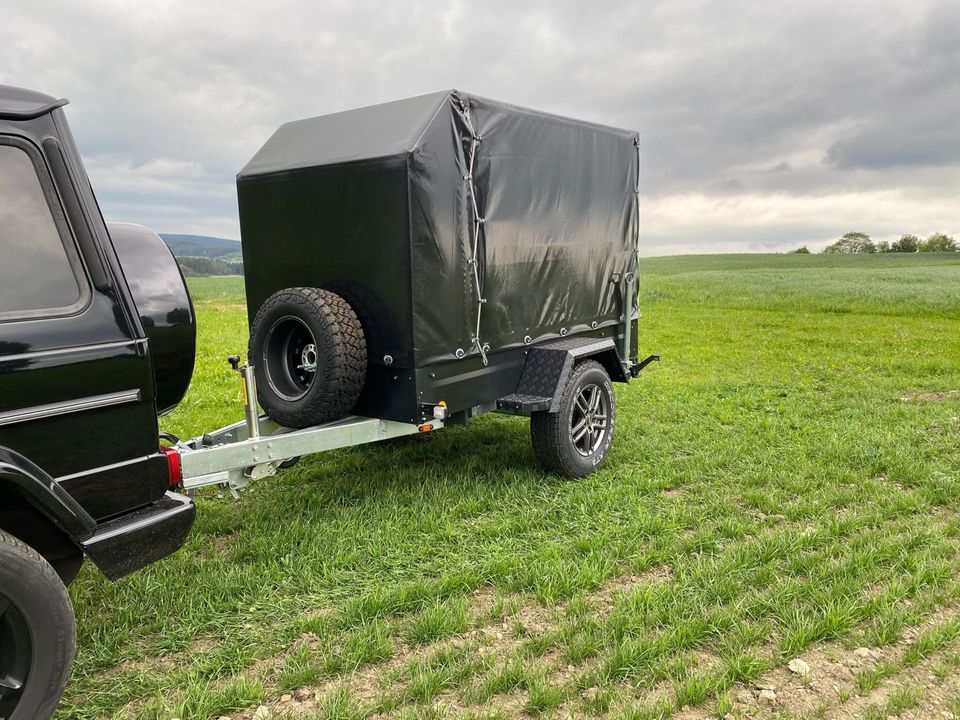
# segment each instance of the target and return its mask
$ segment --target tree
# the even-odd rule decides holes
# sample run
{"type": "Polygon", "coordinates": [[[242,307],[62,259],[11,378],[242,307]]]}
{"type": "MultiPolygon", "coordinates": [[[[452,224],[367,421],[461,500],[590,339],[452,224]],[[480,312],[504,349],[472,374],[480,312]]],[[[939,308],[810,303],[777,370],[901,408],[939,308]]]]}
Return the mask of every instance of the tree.
{"type": "Polygon", "coordinates": [[[824,248],[823,253],[832,254],[851,254],[872,253],[876,253],[876,247],[867,233],[859,232],[848,232],[841,237],[838,241],[824,248]]]}
{"type": "Polygon", "coordinates": [[[789,254],[810,254],[810,250],[805,246],[792,250],[789,254]]]}
{"type": "Polygon", "coordinates": [[[891,252],[891,246],[889,242],[885,240],[878,242],[876,247],[877,253],[887,253],[891,252]]]}
{"type": "Polygon", "coordinates": [[[242,263],[227,262],[217,259],[213,259],[205,257],[182,257],[176,257],[179,264],[185,275],[190,276],[201,276],[243,274],[243,267],[242,263]]]}
{"type": "Polygon", "coordinates": [[[919,250],[922,252],[956,252],[960,251],[960,247],[954,238],[942,233],[934,233],[928,237],[926,241],[921,244],[919,250]]]}
{"type": "Polygon", "coordinates": [[[891,252],[902,253],[914,253],[919,250],[920,242],[919,238],[915,235],[909,234],[903,234],[901,238],[893,243],[891,247],[891,252]]]}

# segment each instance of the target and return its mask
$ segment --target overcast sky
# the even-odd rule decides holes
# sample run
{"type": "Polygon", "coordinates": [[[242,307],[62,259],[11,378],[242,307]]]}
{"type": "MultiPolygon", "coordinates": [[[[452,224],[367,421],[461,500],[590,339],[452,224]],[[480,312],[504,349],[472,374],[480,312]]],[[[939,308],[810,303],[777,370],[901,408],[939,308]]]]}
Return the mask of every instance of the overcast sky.
{"type": "Polygon", "coordinates": [[[0,31],[0,81],[71,98],[67,113],[107,219],[141,222],[158,231],[239,237],[234,176],[279,124],[289,120],[450,88],[642,132],[643,254],[786,250],[805,243],[816,249],[849,230],[863,230],[879,240],[941,231],[960,236],[960,1],[728,0],[723,2],[610,0],[485,0],[437,2],[289,2],[46,1],[5,3],[0,31]]]}

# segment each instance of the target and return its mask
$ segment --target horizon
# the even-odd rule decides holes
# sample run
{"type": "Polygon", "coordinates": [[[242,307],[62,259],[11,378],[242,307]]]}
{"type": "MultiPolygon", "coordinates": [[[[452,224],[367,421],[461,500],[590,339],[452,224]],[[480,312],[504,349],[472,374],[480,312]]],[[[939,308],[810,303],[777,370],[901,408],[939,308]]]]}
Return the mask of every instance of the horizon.
{"type": "MultiPolygon", "coordinates": [[[[774,251],[742,251],[703,253],[705,252],[680,252],[664,254],[649,255],[643,254],[642,239],[641,235],[641,251],[639,255],[641,259],[650,259],[689,256],[734,255],[784,255],[797,254],[802,256],[806,253],[796,253],[800,246],[788,250],[774,251]]],[[[158,232],[157,234],[166,241],[171,238],[197,238],[203,240],[211,240],[240,243],[239,239],[202,235],[194,233],[182,233],[158,232]]],[[[887,252],[879,251],[875,253],[842,253],[834,254],[833,257],[855,254],[860,256],[871,255],[895,255],[946,254],[953,255],[958,254],[949,252],[941,253],[931,253],[918,250],[913,252],[887,252]]],[[[808,248],[810,256],[822,254],[823,248],[814,249],[808,248]]]]}

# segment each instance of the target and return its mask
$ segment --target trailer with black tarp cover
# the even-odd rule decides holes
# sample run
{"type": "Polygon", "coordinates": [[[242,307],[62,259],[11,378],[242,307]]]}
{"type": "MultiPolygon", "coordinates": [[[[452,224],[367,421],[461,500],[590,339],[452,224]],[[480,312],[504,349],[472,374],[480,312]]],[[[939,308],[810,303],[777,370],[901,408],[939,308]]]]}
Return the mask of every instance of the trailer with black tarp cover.
{"type": "Polygon", "coordinates": [[[237,179],[248,311],[251,323],[251,361],[257,365],[260,400],[272,418],[300,427],[346,411],[404,422],[423,422],[440,406],[450,419],[464,419],[497,403],[502,411],[530,414],[550,411],[565,364],[572,366],[581,355],[593,357],[614,380],[625,381],[636,363],[639,138],[638,133],[529,110],[456,91],[442,92],[288,123],[280,127],[240,172],[237,179]],[[296,313],[297,307],[333,302],[332,316],[337,323],[341,298],[360,322],[359,333],[348,327],[340,343],[320,342],[312,328],[281,327],[284,313],[296,313]],[[320,413],[301,413],[302,395],[319,376],[352,376],[362,363],[362,380],[326,391],[329,406],[320,413]],[[542,387],[533,384],[529,360],[540,349],[540,363],[554,351],[558,368],[542,387]],[[324,357],[340,353],[352,358],[342,367],[324,366],[324,357]],[[312,291],[301,297],[270,298],[293,287],[312,291]],[[353,352],[357,334],[366,352],[353,352]]]}
{"type": "MultiPolygon", "coordinates": [[[[421,435],[490,411],[529,416],[533,451],[545,469],[570,478],[589,475],[608,457],[617,418],[612,381],[626,382],[657,356],[636,360],[639,149],[635,133],[543,114],[451,91],[286,124],[277,130],[237,178],[250,331],[247,362],[234,353],[226,359],[242,378],[243,420],[184,439],[159,430],[157,417],[178,405],[193,377],[196,326],[191,294],[173,255],[160,237],[143,226],[104,222],[58,98],[0,84],[0,274],[0,718],[45,720],[54,712],[68,678],[75,646],[74,618],[66,588],[88,556],[113,580],[171,554],[182,545],[196,514],[190,493],[207,486],[233,493],[292,466],[304,455],[421,435]]],[[[447,467],[463,460],[458,447],[439,447],[447,467]]]]}

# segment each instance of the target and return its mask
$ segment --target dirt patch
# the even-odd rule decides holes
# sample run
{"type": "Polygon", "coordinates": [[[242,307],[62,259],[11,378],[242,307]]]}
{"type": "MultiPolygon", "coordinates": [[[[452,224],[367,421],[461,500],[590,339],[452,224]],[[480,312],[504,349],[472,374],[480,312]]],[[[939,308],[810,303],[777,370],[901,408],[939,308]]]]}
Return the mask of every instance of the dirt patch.
{"type": "Polygon", "coordinates": [[[206,310],[223,311],[232,311],[241,310],[246,311],[247,308],[246,304],[240,303],[225,303],[215,298],[213,299],[206,299],[198,301],[195,304],[206,310]]]}
{"type": "MultiPolygon", "coordinates": [[[[409,686],[411,679],[405,670],[415,663],[426,663],[452,650],[464,657],[476,657],[487,672],[498,672],[517,659],[526,643],[542,641],[538,661],[523,660],[525,666],[544,675],[552,684],[571,686],[590,663],[571,665],[565,662],[554,638],[546,637],[563,619],[568,604],[543,605],[526,596],[504,596],[490,586],[475,590],[468,600],[469,630],[460,636],[428,644],[408,645],[394,640],[396,651],[390,659],[361,667],[350,673],[333,676],[317,686],[299,688],[259,707],[247,709],[232,716],[233,720],[291,717],[296,718],[316,713],[326,698],[340,692],[356,706],[381,717],[391,717],[402,710],[406,703],[398,700],[409,686]]],[[[668,566],[660,565],[638,574],[614,578],[583,598],[599,614],[604,615],[613,610],[616,598],[645,583],[669,581],[673,573],[668,566]]],[[[282,654],[247,671],[249,675],[265,679],[268,685],[272,684],[286,657],[303,647],[317,648],[317,638],[308,633],[298,639],[282,654]]],[[[498,711],[507,716],[520,716],[529,699],[529,693],[523,687],[496,694],[484,704],[484,711],[498,711]]],[[[429,704],[438,714],[454,717],[469,715],[477,709],[462,705],[463,687],[441,691],[429,704]]]]}
{"type": "Polygon", "coordinates": [[[938,676],[932,673],[928,674],[928,682],[924,690],[923,696],[916,707],[900,714],[900,717],[905,719],[936,718],[940,720],[956,720],[957,701],[960,696],[960,666],[956,666],[952,672],[944,676],[938,676]]]}
{"type": "Polygon", "coordinates": [[[897,689],[911,683],[923,685],[929,682],[931,658],[919,663],[912,668],[899,668],[907,650],[923,630],[935,628],[960,617],[960,607],[949,607],[931,613],[919,627],[906,629],[900,642],[883,647],[865,647],[849,648],[837,643],[823,643],[792,659],[788,664],[765,674],[753,683],[734,688],[731,694],[734,702],[733,715],[753,718],[810,717],[844,720],[862,717],[872,708],[882,706],[897,689]],[[893,673],[887,680],[877,679],[876,686],[861,694],[858,682],[879,671],[882,675],[893,673]]]}
{"type": "Polygon", "coordinates": [[[960,390],[949,390],[947,391],[940,391],[914,392],[906,393],[899,398],[905,402],[941,402],[953,398],[960,398],[960,390]]]}
{"type": "Polygon", "coordinates": [[[617,597],[627,594],[642,585],[670,581],[673,577],[673,570],[669,565],[661,564],[637,574],[621,576],[607,581],[602,587],[586,596],[587,600],[598,609],[601,614],[605,614],[613,610],[614,604],[617,597]]]}
{"type": "Polygon", "coordinates": [[[141,658],[123,660],[117,665],[102,673],[102,677],[112,677],[118,675],[130,673],[145,673],[163,674],[171,671],[183,661],[186,656],[181,653],[161,656],[149,656],[141,658]]]}

